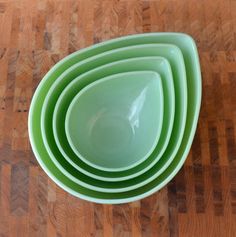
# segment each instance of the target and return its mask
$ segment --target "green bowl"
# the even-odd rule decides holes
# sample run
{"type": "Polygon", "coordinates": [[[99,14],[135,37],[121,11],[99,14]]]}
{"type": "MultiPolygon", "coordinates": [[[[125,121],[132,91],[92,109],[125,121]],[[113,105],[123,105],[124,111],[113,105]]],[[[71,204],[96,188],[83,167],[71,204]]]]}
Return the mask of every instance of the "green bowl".
{"type": "MultiPolygon", "coordinates": [[[[93,64],[97,62],[110,61],[115,59],[119,60],[125,57],[132,57],[143,55],[160,55],[169,59],[175,76],[174,80],[176,89],[178,89],[176,96],[178,96],[178,106],[180,109],[177,115],[177,123],[182,123],[178,126],[177,124],[175,130],[178,135],[176,141],[178,140],[178,146],[180,144],[184,129],[185,121],[186,118],[187,96],[185,77],[185,70],[182,57],[183,57],[180,51],[176,46],[172,45],[150,44],[152,45],[140,45],[123,48],[106,52],[83,61],[71,67],[61,75],[52,86],[45,100],[42,112],[42,133],[45,145],[48,151],[51,152],[50,157],[55,157],[60,162],[64,161],[63,158],[56,148],[56,146],[53,132],[51,127],[52,113],[59,96],[67,84],[74,79],[74,75],[82,74],[83,70],[87,69],[89,72],[88,66],[92,64],[91,59],[93,64]],[[181,127],[181,129],[177,128],[181,127]]],[[[156,162],[160,149],[156,150],[151,159],[147,159],[144,164],[141,163],[139,167],[125,172],[112,172],[107,173],[103,172],[98,173],[98,171],[89,169],[85,166],[81,166],[84,164],[79,164],[80,167],[89,172],[104,177],[109,181],[110,177],[121,178],[121,180],[128,175],[136,177],[135,173],[143,171],[147,164],[150,164],[149,168],[155,163],[151,164],[154,159],[156,162]]],[[[148,67],[153,69],[155,64],[143,63],[142,62],[135,66],[135,68],[141,68],[141,70],[149,70],[148,67]]],[[[97,77],[97,72],[88,77],[87,81],[82,82],[85,87],[88,82],[107,75],[104,75],[97,77]]],[[[74,171],[72,172],[77,175],[81,178],[78,173],[67,166],[66,170],[74,171]]],[[[124,70],[132,70],[128,68],[124,69],[122,65],[122,69],[120,66],[118,72],[122,72],[124,70]]],[[[108,75],[115,74],[113,68],[111,68],[108,75]]],[[[76,160],[71,153],[69,153],[69,158],[76,160]]],[[[65,151],[70,152],[70,145],[68,145],[65,151]]],[[[63,139],[62,143],[67,144],[66,139],[63,139]]],[[[57,124],[64,124],[63,120],[57,124]]],[[[107,71],[107,69],[103,70],[103,74],[107,71]]],[[[155,174],[159,174],[162,170],[161,168],[160,171],[155,174]]],[[[65,167],[66,164],[60,165],[65,167]]],[[[62,133],[63,129],[59,129],[62,133]]],[[[172,152],[173,149],[168,151],[172,152]]],[[[126,182],[124,185],[128,185],[126,182]]],[[[168,161],[170,160],[168,156],[168,161]]]]}
{"type": "Polygon", "coordinates": [[[163,93],[162,82],[158,73],[150,71],[134,71],[115,74],[101,79],[90,84],[82,89],[73,99],[68,109],[65,122],[66,134],[70,145],[77,156],[89,165],[95,168],[108,171],[122,171],[132,168],[148,158],[155,148],[158,142],[161,133],[163,120],[163,93]]]}
{"type": "Polygon", "coordinates": [[[193,140],[197,124],[201,101],[201,77],[199,61],[196,46],[193,39],[186,34],[176,33],[153,33],[149,34],[143,34],[124,37],[101,43],[80,51],[73,53],[57,64],[48,72],[38,87],[33,97],[29,113],[29,119],[28,123],[29,129],[29,136],[33,151],[39,163],[48,175],[61,187],[73,195],[83,199],[99,203],[124,203],[134,201],[146,197],[159,190],[171,180],[181,168],[187,156],[193,140]],[[184,135],[181,145],[174,159],[165,171],[157,178],[146,185],[134,190],[120,193],[110,193],[98,192],[84,187],[72,181],[57,168],[50,158],[44,145],[41,132],[40,120],[44,99],[52,83],[67,69],[77,62],[97,54],[113,49],[133,45],[146,43],[172,43],[177,45],[183,52],[187,75],[188,95],[189,95],[188,102],[187,120],[185,128],[184,135]]]}
{"type": "MultiPolygon", "coordinates": [[[[49,154],[54,163],[72,180],[84,186],[89,188],[93,187],[93,190],[108,192],[118,192],[130,190],[140,187],[154,179],[162,173],[168,166],[174,157],[180,145],[184,130],[186,118],[187,104],[187,91],[185,69],[182,54],[178,47],[173,45],[157,44],[147,44],[145,45],[141,45],[126,47],[106,52],[95,56],[83,61],[79,64],[73,66],[63,73],[60,76],[57,80],[59,83],[55,86],[54,97],[47,97],[43,106],[41,124],[44,143],[49,154]],[[52,127],[51,125],[52,121],[51,117],[47,117],[48,114],[52,113],[54,107],[54,103],[58,100],[55,94],[61,90],[73,79],[73,75],[84,74],[82,73],[86,68],[87,72],[95,63],[104,64],[108,61],[115,60],[126,57],[138,56],[141,55],[159,55],[168,59],[172,68],[174,77],[173,76],[175,90],[176,102],[176,108],[175,119],[173,127],[172,137],[166,150],[159,162],[145,173],[135,178],[124,181],[116,182],[103,182],[99,180],[89,179],[91,178],[82,174],[76,170],[60,156],[60,152],[56,153],[57,151],[54,141],[54,134],[49,132],[52,127]],[[51,137],[45,137],[50,133],[51,137]]],[[[159,153],[159,151],[155,149],[152,159],[156,159],[159,153]]]]}
{"type": "MultiPolygon", "coordinates": [[[[57,144],[53,146],[58,148],[68,162],[79,171],[95,179],[107,181],[120,181],[130,179],[138,176],[148,170],[157,162],[164,152],[168,144],[173,126],[175,107],[175,97],[173,79],[169,62],[165,59],[161,57],[141,57],[123,60],[122,60],[99,67],[85,73],[75,79],[67,85],[57,100],[53,116],[53,133],[57,144]],[[83,87],[92,82],[106,76],[112,75],[116,73],[127,72],[131,70],[142,70],[142,68],[145,70],[151,70],[160,74],[163,86],[164,100],[164,122],[160,138],[153,154],[149,158],[139,165],[129,170],[121,172],[101,172],[101,171],[85,165],[75,154],[70,147],[63,127],[65,123],[65,116],[70,103],[73,98],[83,87]]],[[[62,79],[55,82],[47,96],[52,95],[55,90],[58,86],[63,80],[62,79]]],[[[63,159],[63,156],[58,158],[63,159]]],[[[76,173],[72,171],[71,174],[76,173]]]]}

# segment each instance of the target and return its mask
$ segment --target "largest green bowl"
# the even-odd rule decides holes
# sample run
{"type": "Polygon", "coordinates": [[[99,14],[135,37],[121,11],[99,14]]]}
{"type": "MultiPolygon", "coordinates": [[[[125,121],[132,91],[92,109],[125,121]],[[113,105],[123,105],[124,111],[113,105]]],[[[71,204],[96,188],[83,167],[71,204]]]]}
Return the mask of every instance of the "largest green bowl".
{"type": "Polygon", "coordinates": [[[29,112],[29,136],[33,151],[38,161],[47,174],[62,188],[75,196],[91,201],[99,203],[122,203],[134,201],[150,195],[160,189],[170,181],[176,174],[182,166],[189,152],[195,132],[197,124],[201,100],[201,77],[200,68],[197,50],[194,40],[188,35],[180,33],[152,33],[148,34],[142,34],[129,36],[116,39],[101,43],[74,53],[65,58],[54,66],[46,75],[35,92],[29,112]],[[181,146],[175,158],[168,168],[161,175],[151,182],[140,188],[130,191],[119,193],[106,193],[90,190],[79,185],[67,178],[54,164],[47,156],[40,156],[40,150],[44,148],[42,138],[39,134],[41,133],[40,128],[40,115],[44,98],[48,89],[56,78],[65,70],[79,61],[108,50],[110,50],[131,45],[144,44],[146,43],[171,43],[176,45],[182,50],[186,67],[189,99],[188,100],[188,108],[186,126],[181,146]]]}

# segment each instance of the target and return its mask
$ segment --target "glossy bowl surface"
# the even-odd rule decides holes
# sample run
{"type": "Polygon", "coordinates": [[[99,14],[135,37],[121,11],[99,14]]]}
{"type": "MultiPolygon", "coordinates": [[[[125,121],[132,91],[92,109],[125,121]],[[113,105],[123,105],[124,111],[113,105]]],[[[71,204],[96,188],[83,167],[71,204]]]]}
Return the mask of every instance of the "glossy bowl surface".
{"type": "MultiPolygon", "coordinates": [[[[84,60],[74,65],[60,75],[50,89],[46,97],[42,110],[41,125],[44,144],[53,162],[63,171],[63,173],[79,183],[84,182],[86,187],[88,185],[103,187],[104,188],[111,187],[113,190],[106,190],[107,192],[112,191],[118,192],[141,186],[158,176],[168,165],[174,157],[180,144],[183,135],[186,118],[187,104],[187,93],[186,76],[182,53],[176,46],[167,44],[146,44],[144,45],[131,46],[109,51],[84,60]],[[171,143],[171,147],[168,147],[168,152],[163,159],[162,165],[156,166],[148,176],[148,180],[146,175],[141,177],[137,180],[133,179],[128,182],[122,182],[114,184],[101,183],[96,180],[89,179],[80,173],[81,171],[84,175],[88,170],[84,163],[80,164],[81,170],[77,171],[67,163],[65,161],[62,156],[63,153],[58,151],[51,125],[53,110],[59,96],[63,91],[66,85],[74,79],[76,75],[80,74],[80,83],[85,87],[90,82],[99,79],[101,74],[94,73],[89,75],[88,79],[81,80],[85,74],[89,73],[89,68],[94,67],[94,64],[102,64],[107,65],[106,62],[120,60],[124,58],[142,57],[146,55],[165,57],[169,61],[174,76],[173,79],[175,89],[176,105],[178,109],[175,114],[175,123],[173,127],[173,131],[174,135],[171,143]]],[[[138,169],[127,170],[130,179],[144,173],[147,170],[146,167],[151,168],[158,161],[165,150],[158,146],[152,154],[149,159],[145,160],[138,169]]],[[[106,177],[108,181],[110,177],[118,178],[122,181],[127,174],[122,172],[106,172],[102,171],[101,177],[106,177]]],[[[148,65],[144,62],[139,64],[140,69],[148,65]]],[[[120,68],[119,70],[129,70],[128,65],[120,68]]],[[[97,175],[98,174],[98,170],[96,169],[89,173],[97,175]]],[[[108,73],[113,74],[116,72],[111,68],[108,73]]],[[[73,154],[68,157],[73,159],[73,154]]],[[[71,149],[67,149],[66,152],[70,152],[71,149]]],[[[65,145],[67,139],[64,139],[65,145]]],[[[103,73],[107,71],[103,69],[103,73]]],[[[63,128],[59,130],[63,132],[63,128]]],[[[96,70],[97,66],[93,69],[96,70]]]]}
{"type": "Polygon", "coordinates": [[[145,161],[154,150],[158,142],[161,133],[163,120],[163,93],[162,82],[158,73],[150,71],[132,71],[112,75],[101,79],[92,83],[85,87],[75,96],[70,105],[67,112],[65,123],[67,139],[73,150],[79,158],[89,165],[95,168],[108,171],[120,171],[129,169],[145,161]]]}
{"type": "Polygon", "coordinates": [[[38,87],[33,97],[29,113],[29,118],[28,122],[30,142],[34,153],[39,163],[46,173],[61,187],[73,195],[88,200],[99,203],[122,203],[134,201],[150,195],[160,189],[170,181],[176,174],[182,166],[187,156],[193,140],[196,129],[200,108],[202,89],[201,88],[201,76],[199,60],[196,46],[194,40],[188,35],[180,33],[151,33],[147,34],[143,34],[128,36],[101,43],[74,53],[68,56],[53,67],[46,75],[38,87]],[[169,166],[162,174],[146,185],[131,191],[116,193],[110,193],[98,192],[84,187],[76,183],[63,174],[53,162],[49,156],[43,142],[40,123],[41,116],[44,99],[53,82],[67,69],[75,63],[79,61],[106,51],[117,48],[146,43],[171,43],[177,45],[183,53],[187,76],[188,96],[188,104],[187,119],[183,139],[177,153],[169,166]]]}
{"type": "MultiPolygon", "coordinates": [[[[131,46],[109,51],[89,58],[71,67],[58,77],[57,82],[50,88],[55,92],[54,97],[46,96],[46,102],[43,106],[41,123],[43,139],[45,146],[51,158],[56,166],[70,179],[83,186],[98,191],[119,193],[120,192],[129,191],[141,187],[150,182],[160,175],[168,166],[174,158],[181,143],[185,127],[187,107],[187,91],[185,67],[182,54],[178,47],[168,44],[147,44],[143,45],[131,46]],[[61,157],[53,142],[55,137],[53,133],[49,133],[51,126],[51,117],[47,117],[47,112],[51,113],[53,110],[54,100],[57,100],[56,94],[61,90],[63,91],[64,85],[73,79],[73,75],[78,74],[82,77],[85,73],[89,73],[89,68],[92,68],[94,65],[103,63],[112,59],[115,61],[126,57],[131,58],[137,55],[158,55],[167,58],[172,69],[173,79],[175,91],[175,105],[176,109],[174,122],[170,140],[166,149],[162,156],[159,156],[160,152],[157,148],[146,161],[154,161],[148,170],[140,175],[128,180],[116,182],[102,182],[99,180],[89,178],[92,176],[87,176],[75,169],[61,157]],[[156,162],[160,157],[162,158],[156,165],[156,162]],[[51,134],[51,137],[47,138],[47,134],[51,134]],[[84,70],[88,70],[82,74],[84,70]]],[[[88,77],[92,80],[96,80],[97,75],[93,77],[88,77]]],[[[141,166],[146,167],[146,163],[143,162],[141,166]]],[[[87,86],[88,81],[86,79],[86,84],[87,86]]]]}
{"type": "MultiPolygon", "coordinates": [[[[143,57],[127,59],[114,62],[96,68],[81,75],[73,80],[64,89],[57,100],[53,115],[53,131],[56,144],[54,147],[58,147],[61,153],[70,165],[71,164],[75,169],[68,167],[69,170],[72,175],[77,175],[76,169],[84,174],[97,180],[109,181],[110,182],[127,180],[138,176],[144,173],[149,169],[160,159],[166,148],[169,142],[173,126],[175,109],[175,97],[174,86],[171,68],[169,63],[164,57],[143,57]],[[142,70],[143,67],[146,70],[151,70],[160,74],[163,86],[164,102],[164,120],[161,135],[155,150],[151,156],[139,165],[129,170],[118,172],[107,172],[96,169],[87,165],[83,161],[79,159],[70,147],[66,136],[64,127],[65,123],[65,117],[68,108],[71,101],[81,89],[88,84],[98,80],[101,78],[118,73],[124,72],[128,72],[131,70],[142,70]]],[[[56,84],[62,83],[62,81],[57,80],[54,85],[57,88],[56,84]]],[[[57,157],[63,160],[63,159],[58,152],[57,157]]],[[[50,91],[54,93],[54,90],[50,91]]]]}

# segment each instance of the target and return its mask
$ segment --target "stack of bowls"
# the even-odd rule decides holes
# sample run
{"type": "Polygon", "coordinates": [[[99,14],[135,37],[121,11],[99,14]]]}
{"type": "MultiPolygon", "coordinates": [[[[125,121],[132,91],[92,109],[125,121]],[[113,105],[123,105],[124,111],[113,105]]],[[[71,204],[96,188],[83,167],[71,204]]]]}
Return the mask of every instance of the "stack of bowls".
{"type": "Polygon", "coordinates": [[[47,174],[62,188],[72,194],[83,199],[99,203],[122,203],[134,201],[145,197],[159,190],[173,178],[182,166],[188,154],[196,129],[199,114],[201,99],[201,75],[197,49],[194,41],[190,36],[180,33],[150,33],[123,37],[104,42],[73,53],[56,64],[45,76],[39,85],[33,97],[29,114],[29,136],[33,151],[39,163],[47,174]]]}

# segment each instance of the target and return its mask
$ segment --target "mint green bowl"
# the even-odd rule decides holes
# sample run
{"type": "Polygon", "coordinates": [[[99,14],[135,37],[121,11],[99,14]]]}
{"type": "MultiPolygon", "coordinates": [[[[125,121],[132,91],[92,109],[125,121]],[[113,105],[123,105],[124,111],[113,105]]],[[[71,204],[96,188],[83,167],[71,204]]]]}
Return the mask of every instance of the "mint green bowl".
{"type": "Polygon", "coordinates": [[[106,203],[115,204],[135,201],[150,195],[159,190],[173,178],[182,166],[187,156],[193,140],[196,129],[201,101],[201,77],[199,61],[196,46],[192,38],[185,34],[177,33],[152,33],[150,34],[144,34],[128,36],[105,42],[77,52],[68,56],[53,67],[44,78],[38,87],[33,97],[29,113],[29,119],[28,123],[29,129],[29,136],[33,151],[40,165],[51,178],[61,187],[73,195],[83,199],[99,203],[106,203]],[[174,159],[168,167],[160,176],[144,186],[131,191],[116,193],[108,193],[93,191],[75,183],[62,173],[55,165],[50,158],[44,145],[41,133],[41,128],[40,124],[41,112],[45,96],[53,82],[67,69],[77,62],[92,56],[112,49],[138,44],[143,44],[146,43],[172,43],[177,45],[183,52],[187,75],[188,96],[188,104],[187,119],[183,139],[180,147],[174,159]]]}
{"type": "MultiPolygon", "coordinates": [[[[119,61],[101,66],[85,73],[73,80],[64,89],[57,100],[53,115],[53,132],[56,143],[52,147],[58,147],[61,153],[70,164],[79,171],[95,179],[106,181],[120,181],[130,179],[139,176],[152,167],[160,158],[168,145],[173,126],[175,109],[175,94],[172,73],[169,62],[165,58],[159,57],[140,57],[138,58],[133,58],[119,61]],[[65,129],[61,128],[65,125],[65,116],[70,103],[74,96],[86,85],[103,77],[123,72],[127,72],[131,70],[143,70],[141,69],[154,71],[160,74],[163,86],[164,100],[164,121],[160,138],[154,152],[149,158],[139,165],[129,170],[121,172],[107,172],[98,170],[84,164],[75,154],[70,147],[65,133],[65,129]]],[[[55,82],[48,93],[47,97],[51,97],[59,86],[64,81],[62,79],[55,82]]],[[[76,170],[70,168],[70,173],[75,175],[77,174],[76,170]]],[[[64,158],[57,153],[57,157],[61,160],[64,158]]],[[[46,102],[44,106],[47,107],[46,102]]],[[[81,65],[75,65],[78,67],[81,65]]]]}
{"type": "MultiPolygon", "coordinates": [[[[93,62],[109,61],[126,57],[145,55],[160,55],[167,58],[172,65],[174,74],[177,75],[174,77],[175,85],[178,90],[175,95],[179,97],[178,102],[178,111],[175,129],[175,136],[177,137],[168,151],[173,157],[166,156],[165,161],[162,166],[156,167],[152,172],[150,177],[154,175],[159,175],[173,158],[175,153],[180,145],[183,134],[186,116],[187,104],[187,96],[186,83],[185,68],[183,62],[182,54],[178,48],[174,45],[153,44],[149,45],[138,45],[110,51],[104,53],[93,57],[74,65],[62,74],[52,86],[46,97],[42,112],[42,120],[41,122],[45,145],[51,157],[56,159],[61,163],[61,167],[66,167],[66,169],[80,180],[83,176],[63,161],[63,158],[56,148],[56,146],[53,132],[51,130],[51,123],[54,106],[58,99],[58,97],[68,83],[74,79],[74,75],[81,74],[85,67],[89,72],[88,67],[93,62]]],[[[145,163],[141,163],[139,167],[127,171],[126,173],[122,172],[108,172],[110,173],[101,172],[102,175],[96,170],[91,171],[87,169],[80,164],[80,167],[87,171],[90,171],[91,174],[95,174],[105,178],[109,181],[125,180],[125,176],[131,176],[128,178],[133,178],[143,173],[154,165],[165,151],[166,150],[159,146],[152,155],[151,158],[146,160],[145,163]],[[111,176],[118,179],[116,180],[109,180],[111,176]],[[149,165],[147,170],[145,167],[149,165]]],[[[134,67],[148,70],[148,68],[155,68],[154,64],[141,63],[134,67]]],[[[130,183],[125,182],[115,185],[124,186],[133,186],[137,184],[136,180],[131,180],[130,183]]],[[[88,81],[98,79],[97,72],[87,78],[88,81]]],[[[122,70],[131,70],[127,67],[124,69],[124,65],[115,70],[119,72],[122,70]]],[[[79,160],[70,153],[68,157],[75,160],[79,160]]],[[[107,75],[115,73],[112,67],[107,75]]],[[[113,187],[113,185],[105,183],[106,187],[109,186],[113,187]]],[[[83,86],[86,86],[87,84],[84,78],[83,86]]],[[[64,152],[70,152],[70,149],[66,148],[64,152]]],[[[104,67],[103,74],[108,70],[104,67]]],[[[91,185],[96,182],[91,180],[91,185]]],[[[99,185],[104,187],[104,182],[99,185]]],[[[66,138],[62,143],[66,144],[66,138]]],[[[60,128],[64,121],[59,124],[60,128]]],[[[172,122],[168,125],[172,127],[172,122]]],[[[60,129],[57,130],[62,132],[64,131],[60,129]]],[[[170,118],[174,116],[173,112],[170,118]]],[[[146,179],[146,176],[140,179],[146,179]]],[[[166,98],[167,102],[170,98],[166,98]]],[[[60,119],[63,117],[59,116],[58,118],[60,119]]],[[[61,136],[55,136],[55,138],[59,137],[61,136]]]]}
{"type": "MultiPolygon", "coordinates": [[[[105,192],[121,192],[131,190],[143,186],[157,177],[166,169],[173,159],[181,143],[185,126],[187,107],[187,90],[185,68],[183,60],[183,56],[179,48],[173,45],[163,44],[146,44],[121,48],[116,50],[112,50],[95,56],[83,61],[76,65],[74,65],[60,75],[55,84],[51,87],[52,91],[49,91],[43,107],[41,121],[43,141],[48,152],[55,165],[68,177],[77,183],[89,188],[93,187],[93,190],[99,190],[105,192]],[[104,64],[108,61],[121,59],[127,57],[149,55],[159,55],[168,59],[172,68],[175,91],[176,102],[175,106],[176,108],[175,119],[171,136],[172,138],[169,143],[167,148],[160,161],[145,173],[134,178],[118,182],[103,182],[99,180],[96,180],[82,174],[78,170],[74,170],[72,166],[63,159],[57,151],[54,141],[54,134],[49,132],[51,128],[52,119],[47,115],[51,113],[58,98],[56,95],[63,90],[70,80],[74,79],[73,75],[83,74],[82,72],[85,70],[89,71],[89,68],[93,67],[95,63],[104,64]],[[46,136],[51,134],[51,137],[46,136]],[[54,91],[53,95],[50,93],[54,91]]],[[[155,149],[155,153],[152,154],[152,159],[156,161],[159,151],[155,149]]]]}
{"type": "Polygon", "coordinates": [[[163,93],[162,82],[158,73],[150,71],[130,71],[111,75],[89,84],[80,91],[73,99],[68,109],[65,122],[66,134],[70,145],[77,156],[89,165],[95,168],[108,171],[121,171],[129,169],[139,164],[148,158],[154,150],[157,145],[162,129],[164,104],[163,101],[163,93]]]}

